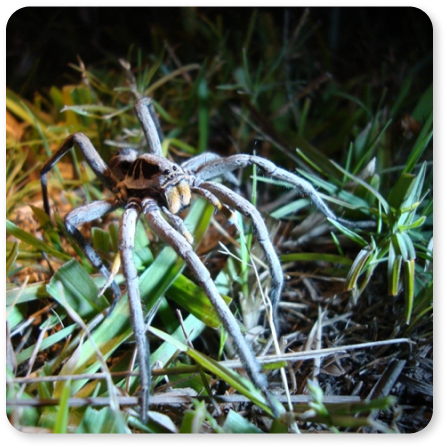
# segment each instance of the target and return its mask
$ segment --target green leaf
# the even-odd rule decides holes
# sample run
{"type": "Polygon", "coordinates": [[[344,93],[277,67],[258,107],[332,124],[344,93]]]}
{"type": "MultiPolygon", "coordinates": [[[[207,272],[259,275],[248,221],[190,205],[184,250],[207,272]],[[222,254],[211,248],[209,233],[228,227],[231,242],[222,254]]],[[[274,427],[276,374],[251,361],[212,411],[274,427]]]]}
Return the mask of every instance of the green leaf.
{"type": "Polygon", "coordinates": [[[20,118],[24,121],[32,126],[34,126],[36,122],[39,124],[42,129],[46,129],[51,123],[45,118],[44,114],[40,113],[32,104],[28,102],[25,104],[24,100],[19,96],[12,91],[6,88],[6,108],[15,115],[20,118]],[[29,113],[32,112],[32,115],[29,113]]]}
{"type": "Polygon", "coordinates": [[[9,277],[10,274],[12,269],[13,268],[19,252],[18,248],[19,246],[17,241],[15,241],[12,248],[9,253],[6,260],[6,277],[9,277]]]}
{"type": "Polygon", "coordinates": [[[57,249],[60,251],[63,251],[61,242],[60,237],[52,222],[50,218],[44,210],[29,204],[35,215],[41,227],[45,234],[46,239],[57,249]]]}
{"type": "Polygon", "coordinates": [[[359,252],[350,269],[347,276],[345,286],[345,290],[349,291],[354,288],[366,262],[374,251],[374,247],[368,245],[368,246],[364,248],[359,252]]]}
{"type": "Polygon", "coordinates": [[[125,432],[130,434],[130,431],[127,427],[123,425],[126,430],[119,430],[115,412],[114,412],[108,407],[97,410],[89,406],[85,411],[82,419],[76,430],[76,433],[81,434],[113,434],[125,432]]]}
{"type": "Polygon", "coordinates": [[[403,202],[408,196],[412,186],[415,180],[415,175],[407,173],[403,173],[399,179],[394,185],[389,194],[387,198],[389,205],[397,210],[401,208],[403,202]]]}
{"type": "Polygon", "coordinates": [[[6,305],[9,306],[13,303],[19,304],[20,303],[24,303],[29,301],[36,300],[48,297],[46,289],[47,282],[37,282],[39,283],[28,284],[22,292],[20,287],[13,288],[6,291],[6,305]],[[20,296],[17,300],[16,297],[20,292],[20,296]]]}
{"type": "Polygon", "coordinates": [[[288,425],[281,417],[273,420],[269,433],[272,434],[288,434],[288,425]]]}
{"type": "Polygon", "coordinates": [[[394,296],[398,295],[398,288],[400,277],[402,261],[402,256],[398,255],[395,260],[393,267],[391,279],[390,294],[394,296]]]}
{"type": "Polygon", "coordinates": [[[182,424],[180,428],[179,433],[195,434],[200,433],[203,424],[207,416],[205,404],[203,401],[194,410],[190,410],[186,411],[182,424]]]}
{"type": "Polygon", "coordinates": [[[225,433],[236,434],[263,434],[263,432],[256,426],[247,420],[238,413],[231,409],[228,414],[223,427],[225,433]]]}
{"type": "Polygon", "coordinates": [[[432,127],[433,121],[433,112],[432,110],[429,116],[424,125],[424,126],[419,135],[408,158],[406,166],[404,170],[406,172],[411,172],[414,168],[427,147],[431,141],[433,137],[433,131],[432,127]]]}
{"type": "Polygon", "coordinates": [[[282,262],[301,261],[322,261],[337,264],[347,265],[352,266],[352,260],[346,257],[338,255],[319,253],[293,253],[291,254],[284,254],[279,257],[282,262]]]}
{"type": "Polygon", "coordinates": [[[61,292],[57,284],[60,282],[64,287],[63,293],[70,306],[83,318],[97,314],[108,307],[109,303],[104,296],[98,297],[98,288],[92,280],[90,276],[75,259],[65,264],[55,273],[47,287],[48,293],[63,306],[63,300],[60,294],[61,292]]]}
{"type": "Polygon", "coordinates": [[[72,257],[55,249],[50,245],[40,240],[16,226],[15,224],[8,220],[6,220],[6,229],[9,234],[17,238],[23,242],[32,246],[39,250],[47,253],[54,256],[59,259],[63,261],[67,261],[72,259],[72,257]]]}
{"type": "Polygon", "coordinates": [[[346,176],[357,183],[362,186],[373,194],[375,198],[379,201],[385,212],[387,215],[389,212],[389,205],[388,203],[378,191],[371,186],[366,182],[359,178],[353,175],[345,170],[339,165],[333,161],[331,161],[334,166],[339,170],[346,176]]]}
{"type": "Polygon", "coordinates": [[[92,240],[92,244],[93,248],[99,252],[103,253],[107,253],[111,251],[112,242],[111,241],[110,233],[100,228],[94,227],[91,230],[92,240]]]}
{"type": "MultiPolygon", "coordinates": [[[[174,300],[177,304],[186,309],[193,314],[199,319],[203,321],[208,326],[217,329],[221,324],[220,318],[202,288],[182,275],[180,275],[166,292],[166,296],[170,299],[174,300]]],[[[227,304],[230,304],[232,299],[226,295],[222,295],[222,297],[227,304]]]]}
{"type": "Polygon", "coordinates": [[[209,357],[179,341],[173,337],[153,327],[150,327],[150,331],[159,338],[171,344],[177,349],[183,351],[205,369],[218,376],[233,387],[239,392],[248,398],[270,415],[272,415],[272,412],[263,395],[255,388],[251,382],[225,367],[209,357]]]}
{"type": "Polygon", "coordinates": [[[195,155],[199,152],[198,151],[195,147],[191,146],[180,140],[175,138],[167,138],[163,140],[162,144],[163,154],[164,154],[168,153],[168,149],[171,145],[172,146],[176,147],[184,151],[189,154],[195,155]]]}
{"type": "Polygon", "coordinates": [[[413,242],[407,232],[406,232],[399,233],[402,239],[404,244],[405,244],[408,255],[408,259],[414,260],[416,258],[416,254],[413,242]]]}
{"type": "Polygon", "coordinates": [[[69,408],[68,403],[70,395],[70,379],[64,383],[58,408],[58,412],[55,423],[54,428],[54,433],[67,433],[67,428],[69,408]]]}
{"type": "Polygon", "coordinates": [[[396,252],[392,241],[390,241],[389,244],[388,269],[387,268],[388,276],[388,295],[396,296],[398,292],[398,288],[400,277],[400,270],[402,261],[402,257],[400,254],[396,256],[396,252]]]}
{"type": "MultiPolygon", "coordinates": [[[[173,374],[169,374],[169,381],[174,384],[174,388],[190,388],[194,390],[202,396],[207,396],[209,395],[206,389],[208,388],[211,383],[211,376],[202,372],[202,375],[196,375],[194,371],[194,374],[189,373],[173,374]]],[[[192,366],[186,364],[176,363],[175,367],[178,368],[184,367],[189,368],[192,366]]],[[[200,370],[197,366],[195,370],[200,370]]]]}
{"type": "Polygon", "coordinates": [[[430,85],[419,99],[414,109],[411,114],[414,119],[421,122],[432,113],[433,109],[433,84],[430,85]]]}
{"type": "Polygon", "coordinates": [[[410,260],[404,260],[404,275],[405,289],[406,311],[406,320],[407,326],[410,322],[413,306],[414,296],[414,283],[415,267],[415,263],[414,258],[410,260]]]}
{"type": "Polygon", "coordinates": [[[276,219],[282,219],[287,216],[291,214],[293,214],[306,207],[309,205],[310,201],[309,199],[299,199],[295,201],[294,201],[279,208],[273,212],[271,214],[272,217],[276,219]]]}
{"type": "MultiPolygon", "coordinates": [[[[53,345],[67,338],[74,333],[77,328],[77,324],[72,324],[72,325],[65,327],[61,330],[43,339],[43,340],[40,346],[40,350],[43,351],[47,349],[53,345]]],[[[35,343],[17,354],[17,363],[19,364],[28,360],[29,360],[35,348],[35,343]]]]}
{"type": "Polygon", "coordinates": [[[392,241],[394,245],[395,252],[403,257],[403,261],[408,259],[408,250],[406,242],[403,237],[401,233],[397,233],[392,235],[392,241]]]}
{"type": "Polygon", "coordinates": [[[114,108],[100,105],[90,104],[86,104],[82,105],[78,104],[79,105],[68,106],[64,106],[61,112],[71,111],[77,113],[78,115],[91,117],[98,118],[103,118],[102,115],[106,115],[110,116],[121,112],[121,111],[114,108]]]}
{"type": "Polygon", "coordinates": [[[330,218],[328,218],[328,222],[329,221],[346,236],[352,240],[353,241],[362,246],[368,246],[368,242],[355,232],[351,230],[334,220],[330,218]]]}

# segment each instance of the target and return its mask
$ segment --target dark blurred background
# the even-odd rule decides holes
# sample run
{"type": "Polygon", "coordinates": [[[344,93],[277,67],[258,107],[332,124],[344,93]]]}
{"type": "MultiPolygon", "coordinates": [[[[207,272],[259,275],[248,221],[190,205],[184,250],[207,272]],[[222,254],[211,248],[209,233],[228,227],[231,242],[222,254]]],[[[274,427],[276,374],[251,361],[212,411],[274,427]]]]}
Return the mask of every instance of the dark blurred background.
{"type": "MultiPolygon", "coordinates": [[[[236,52],[241,52],[253,8],[249,7],[210,8],[148,7],[28,7],[19,10],[12,15],[7,24],[7,87],[30,100],[36,92],[43,92],[52,85],[58,86],[79,80],[79,74],[69,67],[68,63],[77,63],[78,55],[88,68],[92,63],[97,67],[118,67],[117,58],[128,56],[130,47],[141,49],[144,54],[159,54],[165,41],[172,47],[183,64],[201,62],[213,52],[213,39],[200,38],[202,27],[225,33],[227,44],[236,52]]],[[[356,8],[310,8],[305,32],[313,34],[306,43],[306,50],[319,71],[328,71],[340,82],[368,73],[374,78],[374,73],[380,74],[383,70],[399,73],[407,67],[419,66],[418,76],[424,79],[423,84],[432,77],[432,29],[430,19],[420,10],[408,7],[371,8],[360,7],[356,8]]],[[[286,40],[300,24],[304,8],[266,8],[258,9],[267,19],[274,39],[281,35],[286,40]]],[[[269,42],[258,36],[255,28],[249,51],[261,60],[264,52],[268,50],[269,42]]]]}

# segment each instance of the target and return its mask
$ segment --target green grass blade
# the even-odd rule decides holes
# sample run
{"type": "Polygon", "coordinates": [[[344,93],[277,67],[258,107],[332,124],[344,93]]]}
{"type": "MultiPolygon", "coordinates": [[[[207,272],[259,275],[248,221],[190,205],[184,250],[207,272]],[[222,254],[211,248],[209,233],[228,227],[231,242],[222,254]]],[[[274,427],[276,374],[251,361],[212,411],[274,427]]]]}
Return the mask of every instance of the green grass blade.
{"type": "Polygon", "coordinates": [[[323,261],[332,263],[337,264],[347,265],[352,266],[352,260],[346,257],[338,255],[319,253],[294,253],[290,254],[284,254],[279,257],[282,262],[299,261],[323,261]]]}
{"type": "Polygon", "coordinates": [[[47,287],[48,293],[63,306],[64,302],[60,295],[59,283],[63,286],[64,294],[65,298],[70,305],[81,317],[85,318],[89,316],[93,316],[105,309],[109,305],[104,296],[98,297],[98,289],[88,274],[76,260],[72,260],[60,268],[52,278],[47,287]]]}
{"type": "MultiPolygon", "coordinates": [[[[424,135],[423,130],[420,135],[411,152],[406,165],[404,171],[408,173],[412,171],[427,147],[432,140],[433,136],[433,130],[427,133],[424,138],[420,139],[424,135]]],[[[433,111],[429,118],[425,127],[431,128],[433,120],[433,111]]]]}
{"type": "Polygon", "coordinates": [[[203,424],[207,416],[206,410],[205,403],[201,403],[193,410],[188,410],[185,414],[180,428],[179,433],[188,434],[196,434],[200,433],[203,424]]]}
{"type": "Polygon", "coordinates": [[[15,264],[19,251],[19,245],[17,241],[15,241],[12,248],[7,256],[6,263],[6,277],[9,277],[11,271],[15,264]]]}
{"type": "MultiPolygon", "coordinates": [[[[177,304],[186,309],[193,314],[199,319],[203,321],[209,327],[217,329],[221,324],[220,318],[203,290],[203,289],[182,275],[180,275],[166,292],[166,296],[170,299],[174,300],[177,304]]],[[[225,295],[221,295],[227,304],[230,304],[232,299],[225,295]]]]}
{"type": "Polygon", "coordinates": [[[60,403],[59,403],[57,416],[55,422],[54,429],[54,433],[59,434],[63,434],[67,433],[68,416],[69,410],[68,402],[70,395],[70,387],[71,383],[69,379],[64,384],[60,399],[60,403]]]}
{"type": "Polygon", "coordinates": [[[270,214],[273,218],[278,219],[282,219],[286,217],[291,214],[297,213],[300,210],[306,207],[310,204],[310,199],[299,199],[294,201],[279,208],[270,214]]]}
{"type": "Polygon", "coordinates": [[[366,262],[374,251],[374,247],[368,246],[361,250],[354,261],[346,278],[345,290],[349,291],[353,289],[357,282],[358,278],[362,272],[366,262]]]}
{"type": "Polygon", "coordinates": [[[389,278],[390,286],[390,295],[396,296],[398,293],[398,287],[401,275],[402,257],[401,255],[398,255],[395,259],[393,266],[391,280],[391,282],[389,278]]]}
{"type": "Polygon", "coordinates": [[[407,326],[410,322],[413,307],[414,295],[415,266],[414,258],[410,260],[404,260],[404,275],[405,289],[406,311],[406,320],[407,326]]]}
{"type": "MultiPolygon", "coordinates": [[[[77,328],[77,324],[72,324],[72,325],[65,327],[61,330],[43,339],[43,340],[40,346],[40,350],[43,351],[47,349],[55,344],[60,342],[67,338],[75,332],[77,328]]],[[[29,360],[32,355],[35,345],[31,345],[19,353],[16,358],[18,364],[23,362],[29,360]]]]}
{"type": "Polygon", "coordinates": [[[158,329],[150,326],[150,331],[161,339],[171,344],[179,350],[183,351],[205,369],[216,375],[225,381],[233,387],[239,392],[254,402],[270,415],[272,415],[272,412],[262,394],[247,380],[241,377],[234,372],[228,369],[209,357],[179,341],[158,329]]]}
{"type": "Polygon", "coordinates": [[[15,224],[8,220],[6,220],[6,229],[9,234],[15,237],[25,243],[41,251],[54,256],[59,259],[63,261],[68,261],[72,259],[72,257],[55,249],[50,245],[40,240],[16,226],[15,224]]]}
{"type": "Polygon", "coordinates": [[[380,203],[387,214],[389,213],[389,205],[387,201],[385,199],[377,190],[372,187],[366,182],[353,175],[345,170],[339,165],[333,161],[331,161],[333,165],[343,173],[347,177],[361,185],[373,194],[380,203]]]}
{"type": "Polygon", "coordinates": [[[338,229],[346,236],[355,242],[363,247],[368,246],[368,242],[355,232],[349,229],[336,221],[329,218],[328,217],[328,221],[338,229]]]}
{"type": "Polygon", "coordinates": [[[236,434],[264,434],[257,426],[247,420],[238,413],[232,410],[230,410],[224,423],[223,428],[225,433],[236,434]]]}

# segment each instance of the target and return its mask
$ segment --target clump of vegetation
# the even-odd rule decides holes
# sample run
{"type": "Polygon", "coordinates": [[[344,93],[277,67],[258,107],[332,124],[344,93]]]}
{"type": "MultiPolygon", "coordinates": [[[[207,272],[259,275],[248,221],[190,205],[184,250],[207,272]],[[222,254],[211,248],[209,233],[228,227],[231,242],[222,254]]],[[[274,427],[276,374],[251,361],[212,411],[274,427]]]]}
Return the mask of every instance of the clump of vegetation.
{"type": "MultiPolygon", "coordinates": [[[[131,47],[126,58],[111,66],[84,66],[81,59],[71,65],[77,82],[36,94],[32,102],[7,90],[7,231],[8,417],[17,428],[38,427],[57,432],[215,432],[220,433],[303,432],[415,432],[426,426],[431,418],[432,380],[433,235],[432,84],[417,72],[431,59],[382,67],[380,71],[339,79],[328,72],[319,53],[308,51],[321,36],[306,10],[283,34],[267,11],[252,10],[243,42],[233,41],[225,32],[221,21],[187,8],[182,13],[191,44],[200,48],[202,56],[185,59],[188,55],[158,40],[152,55],[131,47]],[[262,295],[268,295],[269,279],[248,223],[239,217],[236,230],[203,201],[197,200],[186,216],[186,224],[219,289],[237,315],[261,361],[284,412],[275,420],[261,395],[232,360],[232,345],[207,299],[173,251],[155,239],[141,221],[137,229],[135,256],[144,308],[151,317],[153,398],[148,426],[141,424],[133,407],[137,405],[138,379],[134,367],[132,333],[125,299],[120,301],[112,315],[100,321],[109,304],[107,293],[97,296],[103,281],[65,231],[62,217],[75,206],[108,196],[75,149],[54,169],[49,185],[55,217],[53,222],[43,211],[38,169],[71,132],[85,132],[106,162],[117,148],[129,146],[144,150],[144,138],[133,111],[134,100],[144,96],[152,96],[165,133],[163,153],[180,161],[210,149],[224,156],[240,152],[256,153],[309,180],[340,217],[371,221],[371,227],[359,231],[325,221],[307,200],[252,169],[240,174],[241,191],[263,212],[287,277],[280,309],[281,351],[274,351],[262,295]]],[[[82,229],[106,262],[112,266],[118,252],[117,213],[82,229]]],[[[124,287],[124,278],[118,273],[115,280],[124,287]]]]}

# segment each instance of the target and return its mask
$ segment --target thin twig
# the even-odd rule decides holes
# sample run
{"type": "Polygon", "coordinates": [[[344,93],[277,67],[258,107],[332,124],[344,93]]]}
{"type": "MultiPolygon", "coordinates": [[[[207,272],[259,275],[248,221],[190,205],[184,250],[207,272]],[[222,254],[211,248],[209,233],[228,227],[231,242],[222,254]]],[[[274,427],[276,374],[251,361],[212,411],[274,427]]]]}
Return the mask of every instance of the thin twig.
{"type": "MultiPolygon", "coordinates": [[[[181,394],[175,395],[171,394],[151,395],[151,404],[155,406],[160,405],[172,405],[191,404],[191,398],[199,398],[206,401],[210,400],[211,397],[188,394],[189,395],[181,394]]],[[[47,406],[55,406],[60,404],[60,399],[54,398],[35,398],[17,399],[6,399],[6,406],[30,406],[34,407],[47,406]]],[[[72,407],[85,406],[110,406],[110,399],[107,397],[92,397],[88,398],[72,397],[68,401],[68,406],[72,407]]],[[[213,396],[213,399],[220,403],[251,403],[250,399],[242,395],[233,394],[231,395],[225,395],[213,396]]],[[[353,396],[323,396],[323,403],[341,403],[360,402],[362,398],[353,396]]],[[[139,405],[138,397],[127,397],[119,396],[115,398],[119,406],[135,406],[139,405]]],[[[292,404],[304,404],[310,402],[312,398],[310,395],[295,395],[290,397],[292,404]]],[[[283,403],[289,400],[284,396],[274,396],[277,400],[283,403]]]]}

